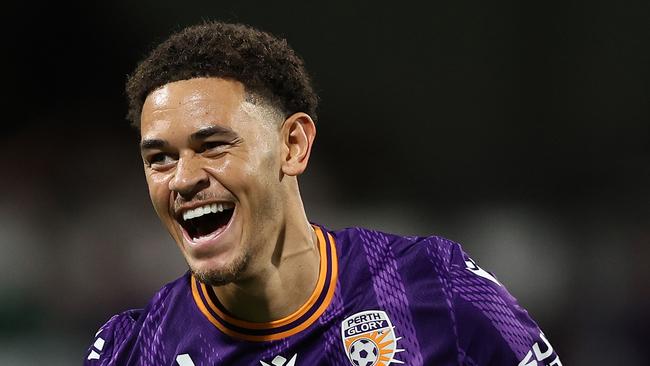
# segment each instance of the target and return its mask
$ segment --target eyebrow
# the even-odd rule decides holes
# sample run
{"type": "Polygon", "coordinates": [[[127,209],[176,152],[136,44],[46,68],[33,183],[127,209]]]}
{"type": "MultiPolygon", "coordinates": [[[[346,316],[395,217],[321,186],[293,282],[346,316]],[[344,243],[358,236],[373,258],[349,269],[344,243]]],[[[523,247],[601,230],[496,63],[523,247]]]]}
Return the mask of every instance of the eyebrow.
{"type": "MultiPolygon", "coordinates": [[[[229,128],[217,125],[213,125],[208,127],[202,128],[190,136],[190,141],[202,140],[211,136],[216,135],[223,135],[232,138],[236,137],[237,135],[234,131],[229,128]]],[[[140,144],[140,150],[155,149],[159,149],[164,147],[168,145],[167,141],[160,139],[143,139],[140,144]]]]}
{"type": "Polygon", "coordinates": [[[140,149],[142,150],[151,149],[158,149],[164,147],[168,144],[167,141],[159,139],[146,139],[141,141],[140,145],[140,149]]]}
{"type": "Polygon", "coordinates": [[[191,141],[204,139],[211,136],[216,135],[223,135],[231,137],[237,136],[237,134],[232,130],[230,128],[217,125],[211,125],[213,126],[206,127],[199,130],[191,135],[190,138],[191,141]]]}

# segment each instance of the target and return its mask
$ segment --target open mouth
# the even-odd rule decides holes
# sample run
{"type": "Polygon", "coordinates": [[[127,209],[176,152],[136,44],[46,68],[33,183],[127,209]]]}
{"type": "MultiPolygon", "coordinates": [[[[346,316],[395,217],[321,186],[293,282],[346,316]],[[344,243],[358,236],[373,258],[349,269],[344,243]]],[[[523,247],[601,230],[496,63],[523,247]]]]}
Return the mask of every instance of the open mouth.
{"type": "Polygon", "coordinates": [[[182,217],[178,221],[187,234],[192,239],[196,239],[214,234],[221,231],[226,228],[233,216],[235,205],[229,202],[214,203],[187,210],[182,213],[182,217]]]}

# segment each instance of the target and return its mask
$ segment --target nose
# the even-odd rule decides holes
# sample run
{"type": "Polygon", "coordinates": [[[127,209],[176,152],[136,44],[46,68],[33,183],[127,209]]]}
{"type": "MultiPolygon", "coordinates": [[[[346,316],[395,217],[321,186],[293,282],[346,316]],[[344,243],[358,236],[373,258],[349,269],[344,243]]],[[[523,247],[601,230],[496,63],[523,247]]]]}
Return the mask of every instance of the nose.
{"type": "Polygon", "coordinates": [[[177,163],[174,177],[170,180],[169,185],[170,190],[178,193],[186,199],[190,199],[197,193],[209,185],[209,178],[206,171],[203,168],[201,164],[201,158],[190,153],[180,157],[177,163]]]}

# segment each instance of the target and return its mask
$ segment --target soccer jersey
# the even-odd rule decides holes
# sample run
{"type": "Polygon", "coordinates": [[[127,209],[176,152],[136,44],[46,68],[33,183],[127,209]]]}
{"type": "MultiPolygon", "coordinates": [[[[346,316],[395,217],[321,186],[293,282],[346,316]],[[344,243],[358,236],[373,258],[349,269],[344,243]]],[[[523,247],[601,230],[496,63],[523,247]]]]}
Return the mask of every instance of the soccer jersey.
{"type": "Polygon", "coordinates": [[[131,310],[114,316],[100,328],[85,357],[85,365],[200,366],[225,365],[301,366],[325,365],[386,366],[395,364],[418,365],[507,365],[530,366],[539,365],[560,366],[561,362],[545,336],[528,314],[493,275],[483,270],[464,252],[459,244],[440,237],[403,237],[360,228],[352,228],[332,232],[315,225],[321,260],[316,287],[307,302],[292,314],[284,318],[264,323],[246,321],[235,318],[221,304],[211,287],[201,283],[189,273],[164,286],[143,310],[131,310]]]}

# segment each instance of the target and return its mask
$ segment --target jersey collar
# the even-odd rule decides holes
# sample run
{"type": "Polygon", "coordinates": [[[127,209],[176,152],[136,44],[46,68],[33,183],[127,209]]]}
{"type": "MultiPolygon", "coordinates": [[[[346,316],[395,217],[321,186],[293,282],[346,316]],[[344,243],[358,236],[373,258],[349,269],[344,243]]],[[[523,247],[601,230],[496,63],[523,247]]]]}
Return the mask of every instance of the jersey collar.
{"type": "Polygon", "coordinates": [[[223,333],[236,339],[252,341],[266,341],[282,339],[298,333],[307,328],[319,318],[329,305],[333,297],[336,285],[338,273],[338,267],[335,243],[333,236],[320,227],[313,225],[317,236],[320,255],[320,269],[317,284],[308,301],[293,313],[284,318],[268,322],[249,322],[232,317],[219,301],[211,288],[200,282],[193,275],[190,280],[193,298],[198,308],[207,319],[211,323],[223,333]]]}

